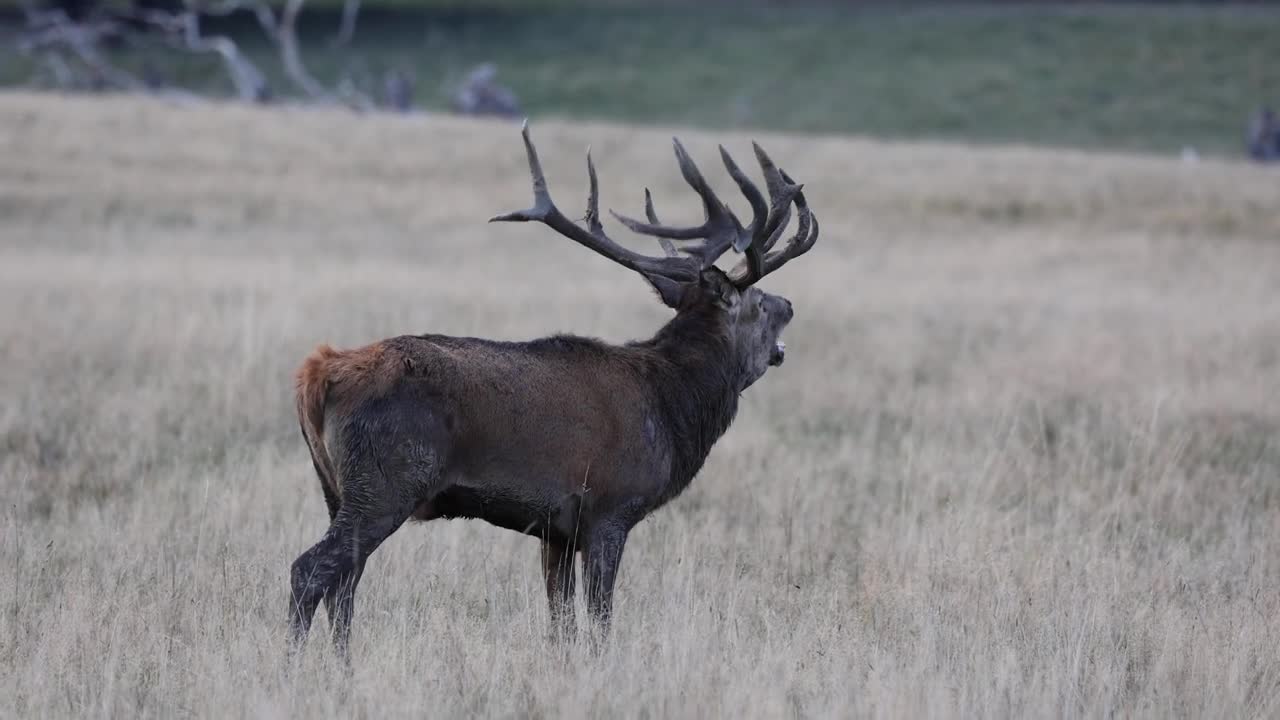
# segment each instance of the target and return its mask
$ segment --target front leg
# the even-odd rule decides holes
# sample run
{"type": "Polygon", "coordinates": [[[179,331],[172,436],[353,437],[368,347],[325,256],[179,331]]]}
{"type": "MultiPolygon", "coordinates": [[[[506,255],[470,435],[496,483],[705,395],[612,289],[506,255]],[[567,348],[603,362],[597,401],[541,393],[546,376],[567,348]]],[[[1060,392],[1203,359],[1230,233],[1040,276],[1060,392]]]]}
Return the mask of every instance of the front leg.
{"type": "Polygon", "coordinates": [[[554,638],[573,638],[576,634],[576,623],[574,605],[575,583],[575,550],[569,543],[561,539],[543,538],[542,543],[541,556],[553,634],[554,638]]]}
{"type": "Polygon", "coordinates": [[[601,641],[607,637],[611,620],[613,590],[629,528],[620,524],[606,522],[592,529],[588,537],[585,554],[584,573],[588,610],[599,629],[601,641]]]}

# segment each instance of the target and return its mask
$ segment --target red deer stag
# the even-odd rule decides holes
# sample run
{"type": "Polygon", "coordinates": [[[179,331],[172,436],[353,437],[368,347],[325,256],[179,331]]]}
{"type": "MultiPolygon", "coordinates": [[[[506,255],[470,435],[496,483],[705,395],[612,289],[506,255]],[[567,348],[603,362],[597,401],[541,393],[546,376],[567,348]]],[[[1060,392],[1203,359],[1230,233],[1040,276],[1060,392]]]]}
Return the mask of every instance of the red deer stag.
{"type": "Polygon", "coordinates": [[[540,222],[581,245],[641,274],[676,315],[650,339],[619,345],[564,334],[522,343],[437,335],[400,336],[344,352],[320,345],[297,372],[297,411],[332,520],[326,534],[292,564],[290,625],[293,650],[304,641],[318,604],[324,600],[338,651],[346,657],[356,587],[369,555],[408,519],[473,518],[540,538],[542,565],[552,621],[558,629],[573,632],[574,558],[581,551],[588,609],[602,635],[607,634],[613,588],[628,533],[640,520],[684,491],[735,416],[740,394],[784,358],[780,333],[794,315],[789,301],[754,287],[756,282],[814,246],[819,227],[799,187],[755,145],[768,190],[767,199],[721,147],[723,163],[753,209],[753,220],[745,227],[713,191],[678,140],[673,145],[682,176],[701,198],[707,220],[696,228],[660,225],[646,189],[646,223],[614,215],[632,231],[658,238],[665,254],[655,257],[628,250],[605,235],[598,211],[597,177],[588,152],[589,198],[584,228],[554,205],[526,124],[523,136],[534,193],[533,207],[497,217],[491,221],[540,222]],[[745,256],[728,274],[713,264],[731,247],[745,256]],[[798,221],[796,234],[775,250],[795,205],[798,221]],[[678,249],[672,241],[697,241],[678,249]]]}

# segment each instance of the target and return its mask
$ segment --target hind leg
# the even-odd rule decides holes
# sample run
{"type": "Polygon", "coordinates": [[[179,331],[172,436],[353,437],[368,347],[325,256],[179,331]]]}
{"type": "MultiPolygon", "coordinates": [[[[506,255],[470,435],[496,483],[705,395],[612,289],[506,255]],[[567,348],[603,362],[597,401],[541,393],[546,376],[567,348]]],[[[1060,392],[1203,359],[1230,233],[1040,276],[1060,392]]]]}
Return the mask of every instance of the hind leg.
{"type": "Polygon", "coordinates": [[[321,540],[301,555],[293,564],[291,572],[290,641],[291,654],[299,649],[307,636],[316,610],[322,599],[326,600],[334,630],[334,638],[340,652],[345,654],[350,630],[354,591],[369,555],[406,520],[414,507],[414,503],[366,505],[349,501],[343,503],[330,527],[321,540]]]}
{"type": "MultiPolygon", "coordinates": [[[[332,528],[341,507],[341,499],[332,488],[323,468],[320,463],[316,461],[313,453],[313,464],[321,489],[332,528]]],[[[329,592],[323,596],[326,608],[331,624],[336,622],[334,602],[335,594],[329,592]]],[[[306,635],[305,628],[302,634],[306,635]]],[[[305,624],[309,627],[309,621],[305,624]]]]}
{"type": "Polygon", "coordinates": [[[291,566],[289,628],[289,647],[291,656],[298,650],[306,638],[317,606],[326,593],[332,578],[344,568],[347,562],[347,555],[342,549],[349,544],[350,520],[341,510],[334,518],[322,539],[299,556],[291,566]]]}
{"type": "MultiPolygon", "coordinates": [[[[324,602],[330,622],[333,643],[336,651],[343,660],[349,662],[349,648],[352,618],[354,613],[355,591],[363,574],[368,556],[356,557],[353,568],[339,577],[334,589],[325,595],[324,602]]],[[[369,542],[375,538],[368,538],[369,542]]]]}
{"type": "Polygon", "coordinates": [[[323,538],[294,562],[291,575],[291,603],[290,612],[291,650],[296,651],[306,637],[319,602],[326,598],[338,652],[345,654],[348,645],[355,592],[370,554],[406,521],[419,504],[428,501],[438,491],[443,471],[447,433],[439,418],[415,396],[406,392],[389,392],[356,407],[336,428],[337,441],[328,447],[341,489],[341,501],[330,527],[323,538]]]}
{"type": "MultiPolygon", "coordinates": [[[[321,486],[331,523],[334,521],[341,505],[340,499],[336,493],[331,489],[328,483],[324,481],[323,476],[321,476],[321,486]]],[[[319,468],[317,468],[317,473],[319,476],[319,468]]]]}

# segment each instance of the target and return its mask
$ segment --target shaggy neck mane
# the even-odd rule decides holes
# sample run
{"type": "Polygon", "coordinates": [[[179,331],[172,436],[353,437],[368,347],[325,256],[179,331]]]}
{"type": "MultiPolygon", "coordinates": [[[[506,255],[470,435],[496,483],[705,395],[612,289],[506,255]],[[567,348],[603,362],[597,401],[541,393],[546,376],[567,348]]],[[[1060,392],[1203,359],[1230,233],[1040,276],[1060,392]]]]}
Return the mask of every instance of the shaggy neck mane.
{"type": "Polygon", "coordinates": [[[663,502],[682,492],[701,468],[713,445],[729,427],[736,413],[739,395],[741,364],[734,354],[724,313],[717,308],[704,306],[681,311],[651,339],[635,345],[652,351],[651,361],[645,369],[646,378],[651,384],[660,423],[666,430],[672,454],[672,472],[663,502]]]}

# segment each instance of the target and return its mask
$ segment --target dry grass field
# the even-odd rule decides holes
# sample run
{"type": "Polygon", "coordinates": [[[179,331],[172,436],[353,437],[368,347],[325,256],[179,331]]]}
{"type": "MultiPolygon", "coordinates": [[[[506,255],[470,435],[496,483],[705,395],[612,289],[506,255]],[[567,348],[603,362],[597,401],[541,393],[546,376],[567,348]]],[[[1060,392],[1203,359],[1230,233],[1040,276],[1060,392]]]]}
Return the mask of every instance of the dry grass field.
{"type": "MultiPolygon", "coordinates": [[[[399,333],[440,332],[520,339],[566,330],[620,341],[650,334],[668,315],[640,279],[539,226],[486,225],[487,217],[530,202],[517,126],[443,118],[403,118],[9,94],[0,97],[0,709],[4,717],[348,716],[725,717],[1276,717],[1280,700],[1280,174],[1240,165],[1131,156],[776,136],[758,138],[806,188],[824,224],[818,247],[763,283],[795,301],[787,362],[746,393],[739,417],[689,491],[635,530],[624,558],[612,641],[597,658],[584,643],[550,649],[535,541],[473,521],[405,526],[371,559],[357,609],[353,676],[344,680],[319,618],[301,669],[284,674],[288,564],[323,533],[327,514],[292,411],[291,372],[316,343],[352,345],[399,333]]],[[[642,186],[652,186],[664,219],[697,218],[697,203],[677,175],[667,131],[534,120],[533,128],[561,205],[576,208],[584,196],[583,148],[593,145],[606,206],[639,211],[642,186]]],[[[746,154],[747,136],[680,133],[729,199],[714,143],[746,154]]]]}

